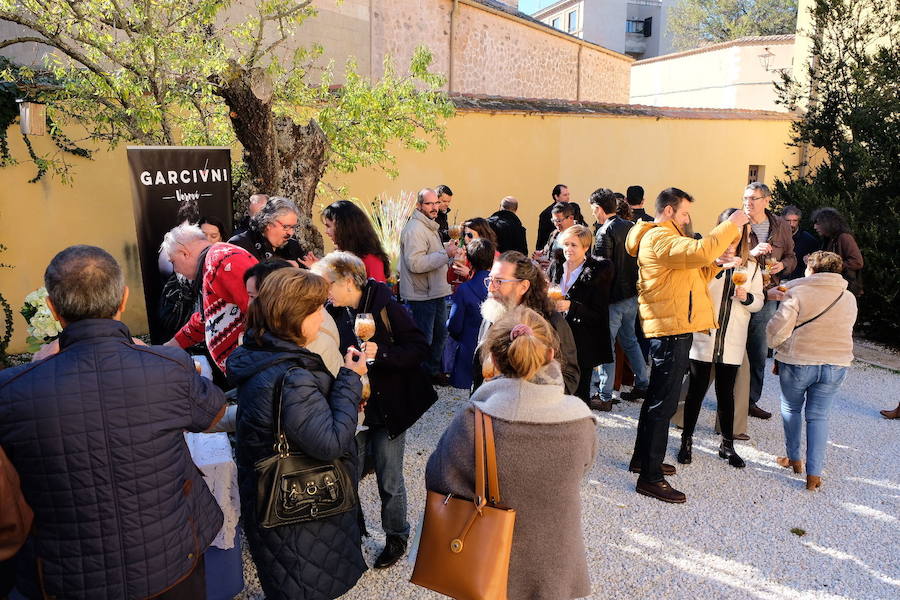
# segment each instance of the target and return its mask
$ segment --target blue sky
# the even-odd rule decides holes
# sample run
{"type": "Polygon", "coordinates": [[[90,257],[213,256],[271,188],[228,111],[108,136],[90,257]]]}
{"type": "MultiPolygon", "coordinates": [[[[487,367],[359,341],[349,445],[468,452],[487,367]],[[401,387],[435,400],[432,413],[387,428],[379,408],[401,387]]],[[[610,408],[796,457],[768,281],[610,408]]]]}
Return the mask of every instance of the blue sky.
{"type": "Polygon", "coordinates": [[[519,10],[527,14],[531,14],[540,8],[547,6],[556,2],[558,0],[519,0],[519,10]]]}

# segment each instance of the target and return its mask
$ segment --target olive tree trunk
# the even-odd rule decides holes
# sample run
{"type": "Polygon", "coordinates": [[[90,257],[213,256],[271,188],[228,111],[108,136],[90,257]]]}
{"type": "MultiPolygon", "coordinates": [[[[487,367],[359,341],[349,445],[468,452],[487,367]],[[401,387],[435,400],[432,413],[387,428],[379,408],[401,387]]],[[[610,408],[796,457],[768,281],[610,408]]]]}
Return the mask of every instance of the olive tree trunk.
{"type": "Polygon", "coordinates": [[[313,206],[317,186],[326,169],[328,140],[315,120],[311,120],[305,125],[298,125],[289,118],[275,116],[272,110],[272,83],[261,68],[246,70],[233,63],[229,72],[219,83],[219,94],[230,108],[230,117],[238,140],[243,148],[243,159],[249,170],[249,177],[245,178],[235,192],[238,205],[244,206],[252,193],[265,193],[271,196],[283,196],[292,199],[300,209],[299,227],[296,236],[304,249],[321,251],[323,247],[322,236],[315,227],[313,206]]]}

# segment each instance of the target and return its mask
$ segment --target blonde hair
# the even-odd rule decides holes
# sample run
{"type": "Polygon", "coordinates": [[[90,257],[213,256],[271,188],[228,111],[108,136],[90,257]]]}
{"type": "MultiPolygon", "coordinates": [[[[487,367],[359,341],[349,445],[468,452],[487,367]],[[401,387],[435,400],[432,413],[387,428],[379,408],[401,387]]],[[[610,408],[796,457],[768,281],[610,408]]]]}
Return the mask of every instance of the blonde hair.
{"type": "Polygon", "coordinates": [[[590,248],[593,242],[594,238],[587,226],[577,224],[570,227],[559,234],[558,240],[561,245],[567,240],[574,237],[578,239],[584,248],[590,248]]]}
{"type": "Polygon", "coordinates": [[[312,265],[311,270],[315,273],[326,278],[332,282],[339,282],[348,277],[357,288],[361,289],[365,287],[368,280],[365,264],[359,257],[351,253],[343,251],[333,251],[312,265]]]}
{"type": "Polygon", "coordinates": [[[247,319],[247,329],[252,330],[257,343],[261,344],[263,334],[268,332],[277,337],[303,346],[307,342],[302,333],[302,322],[322,307],[328,295],[330,285],[324,278],[304,269],[291,267],[277,270],[268,275],[260,288],[258,297],[249,305],[247,319]]]}
{"type": "Polygon", "coordinates": [[[508,312],[489,329],[485,346],[496,370],[509,378],[531,379],[539,369],[551,361],[559,346],[558,338],[555,331],[549,323],[535,311],[523,306],[518,306],[508,312]]]}
{"type": "Polygon", "coordinates": [[[807,266],[815,273],[825,272],[836,273],[841,273],[843,269],[843,262],[841,257],[836,253],[820,250],[808,254],[804,259],[807,266]]]}

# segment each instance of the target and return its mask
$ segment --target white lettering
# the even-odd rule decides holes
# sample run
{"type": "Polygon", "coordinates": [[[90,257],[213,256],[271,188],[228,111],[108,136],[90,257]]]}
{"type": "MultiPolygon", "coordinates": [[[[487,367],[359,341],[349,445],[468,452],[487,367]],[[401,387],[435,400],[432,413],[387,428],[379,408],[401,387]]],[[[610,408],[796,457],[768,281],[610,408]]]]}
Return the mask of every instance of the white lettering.
{"type": "Polygon", "coordinates": [[[181,192],[181,190],[176,190],[176,198],[178,202],[183,202],[193,200],[198,200],[200,195],[199,192],[193,193],[181,192]]]}
{"type": "Polygon", "coordinates": [[[143,185],[148,186],[153,183],[151,174],[147,171],[142,171],[140,174],[140,180],[143,185]]]}
{"type": "Polygon", "coordinates": [[[165,177],[162,171],[157,171],[155,182],[156,185],[165,185],[166,183],[165,177]]]}
{"type": "Polygon", "coordinates": [[[213,169],[215,170],[212,170],[212,181],[215,182],[220,182],[222,181],[221,170],[217,169],[213,169]]]}
{"type": "Polygon", "coordinates": [[[182,183],[190,183],[190,171],[186,170],[182,170],[180,173],[180,178],[182,183]]]}

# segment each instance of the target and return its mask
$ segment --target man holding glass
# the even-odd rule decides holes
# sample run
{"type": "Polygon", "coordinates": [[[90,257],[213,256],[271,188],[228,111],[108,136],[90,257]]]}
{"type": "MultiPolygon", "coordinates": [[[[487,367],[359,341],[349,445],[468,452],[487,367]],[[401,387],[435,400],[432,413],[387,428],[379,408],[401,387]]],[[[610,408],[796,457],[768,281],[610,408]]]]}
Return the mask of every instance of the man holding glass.
{"type": "MultiPolygon", "coordinates": [[[[796,258],[791,227],[786,221],[769,210],[771,195],[770,189],[762,182],[753,182],[746,187],[743,196],[743,208],[750,220],[749,244],[751,257],[756,260],[763,271],[764,288],[769,289],[778,285],[782,277],[793,272],[796,266],[796,258]]],[[[771,413],[758,406],[763,385],[768,348],[766,338],[766,326],[776,310],[778,302],[766,299],[762,309],[751,315],[746,346],[750,371],[749,415],[761,419],[771,418],[771,413]]]]}
{"type": "Polygon", "coordinates": [[[448,315],[447,300],[452,291],[446,277],[449,262],[455,257],[459,249],[456,241],[452,240],[444,246],[439,235],[439,225],[436,220],[442,203],[434,189],[424,188],[417,194],[417,206],[401,233],[399,271],[400,296],[408,302],[416,323],[425,335],[430,350],[423,363],[423,367],[437,385],[447,385],[448,377],[441,372],[441,359],[447,335],[446,323],[448,315]]]}

